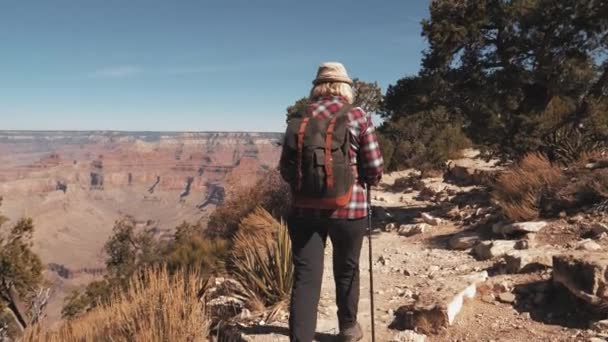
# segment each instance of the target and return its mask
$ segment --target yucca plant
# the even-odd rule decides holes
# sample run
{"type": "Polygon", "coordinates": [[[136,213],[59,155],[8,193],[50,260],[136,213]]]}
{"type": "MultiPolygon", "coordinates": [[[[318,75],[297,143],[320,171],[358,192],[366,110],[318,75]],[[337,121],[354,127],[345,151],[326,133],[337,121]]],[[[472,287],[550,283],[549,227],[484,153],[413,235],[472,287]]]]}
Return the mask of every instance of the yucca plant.
{"type": "Polygon", "coordinates": [[[235,240],[243,249],[233,257],[232,263],[234,268],[233,273],[235,277],[241,284],[244,290],[243,296],[247,299],[250,309],[255,310],[265,309],[270,311],[268,320],[272,320],[275,316],[288,302],[293,282],[293,270],[291,244],[287,228],[283,221],[279,222],[274,219],[277,229],[276,233],[262,241],[256,240],[256,235],[236,233],[235,240]]]}

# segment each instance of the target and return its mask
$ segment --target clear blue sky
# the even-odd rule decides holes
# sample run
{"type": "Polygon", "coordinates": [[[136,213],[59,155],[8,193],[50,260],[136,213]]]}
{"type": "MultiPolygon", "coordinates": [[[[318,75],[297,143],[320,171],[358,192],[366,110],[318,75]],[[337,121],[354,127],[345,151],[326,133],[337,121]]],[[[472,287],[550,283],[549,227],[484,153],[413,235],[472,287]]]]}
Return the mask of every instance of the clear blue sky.
{"type": "Polygon", "coordinates": [[[428,15],[428,1],[385,0],[375,1],[216,0],[212,1],[100,0],[52,0],[46,1],[0,0],[0,129],[67,130],[157,130],[194,131],[217,130],[278,131],[284,130],[284,109],[295,100],[307,94],[319,62],[335,60],[343,61],[352,76],[368,81],[377,81],[383,89],[403,76],[416,73],[420,66],[421,51],[427,46],[420,34],[420,20],[428,15]]]}

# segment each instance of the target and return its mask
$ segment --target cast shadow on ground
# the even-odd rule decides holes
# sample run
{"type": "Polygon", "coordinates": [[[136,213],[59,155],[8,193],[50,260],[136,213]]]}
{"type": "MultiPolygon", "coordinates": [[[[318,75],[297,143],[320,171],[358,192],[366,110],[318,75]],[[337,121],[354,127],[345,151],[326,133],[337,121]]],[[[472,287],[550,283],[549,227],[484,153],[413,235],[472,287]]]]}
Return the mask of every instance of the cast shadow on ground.
{"type": "Polygon", "coordinates": [[[574,329],[588,329],[589,323],[603,318],[605,314],[590,306],[572,295],[563,287],[554,283],[550,280],[522,284],[515,286],[514,291],[516,295],[516,301],[514,307],[520,313],[528,312],[533,320],[540,322],[544,324],[557,325],[574,329]]]}
{"type": "MultiPolygon", "coordinates": [[[[254,327],[250,327],[244,328],[241,331],[247,335],[265,335],[272,334],[285,336],[289,337],[289,329],[285,327],[267,326],[258,326],[254,327]]],[[[328,342],[335,341],[335,335],[326,333],[321,333],[317,332],[315,336],[315,341],[322,342],[328,342]]]]}

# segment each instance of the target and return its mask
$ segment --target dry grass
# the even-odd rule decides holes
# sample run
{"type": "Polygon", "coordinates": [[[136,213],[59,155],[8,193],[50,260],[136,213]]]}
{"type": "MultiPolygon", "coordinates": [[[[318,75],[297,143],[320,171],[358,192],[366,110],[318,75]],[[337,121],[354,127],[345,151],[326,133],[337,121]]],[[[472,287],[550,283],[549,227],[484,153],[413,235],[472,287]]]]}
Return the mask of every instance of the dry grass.
{"type": "Polygon", "coordinates": [[[232,262],[234,267],[232,273],[245,289],[244,297],[247,298],[247,305],[253,312],[269,308],[271,312],[269,319],[276,313],[285,306],[289,298],[293,281],[293,269],[290,238],[285,224],[276,220],[262,208],[258,208],[255,212],[249,215],[244,221],[248,227],[238,232],[234,238],[235,246],[235,252],[232,262]],[[255,229],[260,229],[265,234],[255,234],[255,229]]]}
{"type": "Polygon", "coordinates": [[[501,207],[504,214],[508,219],[515,221],[530,220],[537,219],[540,215],[542,208],[544,196],[548,193],[553,192],[563,184],[565,176],[563,170],[558,166],[551,163],[543,154],[527,154],[521,162],[507,170],[499,176],[492,194],[493,199],[499,207],[501,207]]]}
{"type": "Polygon", "coordinates": [[[142,277],[133,279],[126,292],[118,294],[108,305],[103,305],[76,319],[64,323],[57,331],[51,332],[43,331],[39,325],[29,328],[21,340],[25,342],[38,342],[115,341],[157,342],[166,341],[205,341],[209,332],[204,312],[204,304],[199,295],[204,287],[198,274],[179,272],[171,276],[165,269],[156,270],[148,269],[142,277]]]}
{"type": "Polygon", "coordinates": [[[261,206],[269,212],[275,217],[284,217],[289,209],[291,197],[289,187],[282,179],[277,170],[269,170],[261,176],[253,186],[249,187],[236,186],[229,188],[227,197],[225,202],[214,210],[210,216],[206,233],[208,236],[228,238],[232,238],[237,231],[242,220],[253,211],[256,207],[261,206]]]}
{"type": "Polygon", "coordinates": [[[233,255],[240,258],[244,256],[245,252],[254,248],[258,250],[263,250],[268,242],[275,240],[277,234],[281,228],[281,223],[276,220],[268,211],[261,207],[257,207],[254,211],[243,219],[239,225],[238,231],[233,240],[233,255]]]}

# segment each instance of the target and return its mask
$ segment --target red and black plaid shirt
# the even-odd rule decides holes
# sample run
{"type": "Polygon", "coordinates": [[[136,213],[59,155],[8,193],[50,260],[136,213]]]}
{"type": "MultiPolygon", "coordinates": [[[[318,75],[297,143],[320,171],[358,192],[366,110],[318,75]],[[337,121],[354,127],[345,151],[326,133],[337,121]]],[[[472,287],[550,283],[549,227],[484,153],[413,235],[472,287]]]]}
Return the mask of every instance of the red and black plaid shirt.
{"type": "MultiPolygon", "coordinates": [[[[351,164],[358,177],[354,185],[350,202],[344,207],[334,210],[325,210],[293,207],[294,214],[303,217],[328,217],[338,219],[357,219],[366,217],[368,212],[368,206],[364,184],[376,185],[380,181],[383,170],[383,160],[370,115],[366,114],[360,107],[354,107],[348,114],[352,141],[350,151],[351,164]]],[[[346,102],[344,98],[336,96],[330,96],[321,98],[309,105],[308,112],[314,117],[327,117],[338,112],[346,102]]]]}

